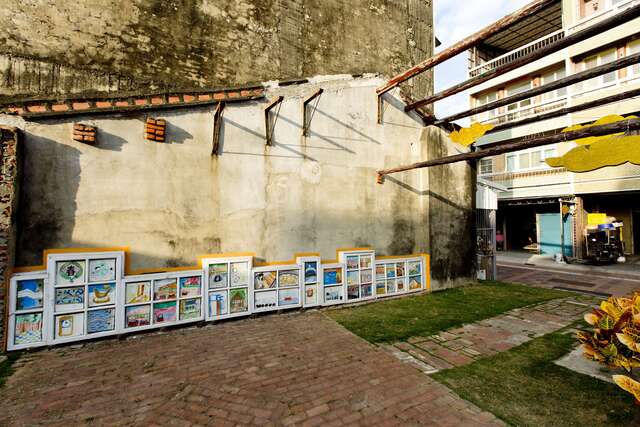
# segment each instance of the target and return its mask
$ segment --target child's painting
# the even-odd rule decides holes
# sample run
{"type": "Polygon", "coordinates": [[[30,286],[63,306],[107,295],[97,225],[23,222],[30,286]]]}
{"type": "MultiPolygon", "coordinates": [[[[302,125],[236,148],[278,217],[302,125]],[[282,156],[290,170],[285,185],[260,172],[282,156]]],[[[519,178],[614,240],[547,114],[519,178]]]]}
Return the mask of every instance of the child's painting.
{"type": "Polygon", "coordinates": [[[175,300],[170,302],[165,302],[155,303],[153,307],[153,316],[155,324],[161,323],[174,322],[176,319],[176,304],[175,300]]]}
{"type": "Polygon", "coordinates": [[[180,298],[189,297],[193,297],[200,296],[201,290],[201,276],[193,276],[191,277],[183,277],[179,279],[180,287],[180,298]]]}
{"type": "Polygon", "coordinates": [[[56,339],[61,338],[66,338],[80,336],[84,334],[84,313],[76,313],[74,314],[63,314],[55,317],[55,321],[54,330],[56,339]]]}
{"type": "Polygon", "coordinates": [[[144,282],[131,282],[126,284],[125,297],[125,304],[135,304],[149,302],[151,301],[151,281],[146,281],[144,282]]]}
{"type": "Polygon", "coordinates": [[[15,317],[14,340],[14,345],[30,344],[42,342],[43,338],[42,331],[42,313],[32,313],[28,314],[17,314],[15,317]]]}
{"type": "Polygon", "coordinates": [[[179,311],[180,320],[185,320],[196,319],[200,317],[201,313],[201,298],[192,298],[188,299],[180,300],[180,304],[179,311]]]}
{"type": "Polygon", "coordinates": [[[359,284],[359,271],[348,271],[347,274],[347,285],[350,285],[359,284]]]}
{"type": "Polygon", "coordinates": [[[308,262],[304,262],[304,271],[305,283],[313,283],[317,282],[317,272],[318,266],[316,261],[312,261],[308,262]]]}
{"type": "Polygon", "coordinates": [[[343,288],[340,286],[335,286],[333,287],[329,287],[325,288],[325,302],[335,302],[342,301],[343,299],[343,288]]]}
{"type": "Polygon", "coordinates": [[[372,264],[372,256],[368,255],[363,255],[361,256],[360,257],[360,268],[363,269],[367,268],[371,268],[372,264]]]}
{"type": "Polygon", "coordinates": [[[376,268],[376,280],[386,279],[385,266],[383,265],[377,265],[376,268]]]}
{"type": "Polygon", "coordinates": [[[394,279],[390,279],[392,280],[387,280],[387,293],[396,293],[396,283],[394,279]]]}
{"type": "Polygon", "coordinates": [[[405,274],[405,264],[403,263],[396,263],[396,277],[403,277],[405,274]]]}
{"type": "Polygon", "coordinates": [[[314,284],[310,286],[306,286],[305,289],[304,293],[305,297],[304,301],[305,305],[314,305],[318,303],[317,298],[317,288],[314,284]]]}
{"type": "Polygon", "coordinates": [[[108,309],[104,309],[92,310],[87,312],[87,334],[109,331],[114,330],[115,326],[115,308],[110,308],[108,309]]]}
{"type": "Polygon", "coordinates": [[[107,284],[92,284],[88,286],[88,303],[89,307],[111,304],[115,304],[116,294],[116,283],[109,283],[107,284]]]}
{"type": "Polygon", "coordinates": [[[249,271],[247,262],[235,262],[230,264],[230,272],[231,270],[230,279],[230,287],[241,286],[245,286],[249,284],[249,271]]]}
{"type": "Polygon", "coordinates": [[[371,284],[366,284],[361,286],[361,298],[365,298],[373,296],[373,284],[369,283],[371,284]]]}
{"type": "Polygon", "coordinates": [[[62,262],[56,262],[56,285],[66,285],[70,284],[83,283],[84,281],[85,261],[66,261],[62,262]]]}
{"type": "Polygon", "coordinates": [[[55,288],[55,311],[71,311],[84,309],[84,293],[85,289],[83,285],[78,287],[60,288],[55,288]]]}
{"type": "Polygon", "coordinates": [[[386,277],[389,278],[395,278],[396,269],[395,268],[395,264],[386,264],[386,277]]]}
{"type": "Polygon", "coordinates": [[[218,264],[213,264],[209,266],[209,275],[208,279],[209,285],[209,289],[225,288],[228,284],[228,265],[225,263],[220,263],[218,264]]]}
{"type": "Polygon", "coordinates": [[[177,279],[175,278],[166,279],[154,280],[154,301],[169,300],[176,299],[177,295],[177,279]]]}
{"type": "Polygon", "coordinates": [[[258,290],[276,288],[276,281],[277,275],[276,271],[267,271],[265,272],[258,272],[254,273],[254,289],[258,290]]]}
{"type": "Polygon", "coordinates": [[[360,298],[359,289],[359,285],[351,285],[347,286],[347,299],[349,300],[356,299],[360,298]]]}
{"type": "Polygon", "coordinates": [[[338,284],[342,284],[342,268],[329,268],[324,270],[323,275],[323,282],[325,286],[329,286],[338,284]]]}
{"type": "Polygon", "coordinates": [[[421,289],[422,287],[422,277],[420,276],[416,276],[414,277],[410,277],[409,282],[409,290],[414,290],[421,289]]]}
{"type": "Polygon", "coordinates": [[[256,292],[254,295],[254,303],[255,309],[260,310],[268,309],[277,307],[277,291],[273,290],[274,291],[256,292]]]}
{"type": "Polygon", "coordinates": [[[405,279],[403,278],[398,278],[400,279],[396,279],[396,287],[398,292],[402,292],[405,291],[405,279]]]}
{"type": "Polygon", "coordinates": [[[151,324],[151,306],[147,304],[148,305],[130,306],[125,308],[125,323],[127,328],[139,327],[143,326],[147,326],[151,324]]]}
{"type": "Polygon", "coordinates": [[[283,289],[278,291],[278,306],[296,305],[300,303],[299,291],[296,287],[295,289],[283,289]]]}
{"type": "Polygon", "coordinates": [[[372,281],[372,271],[371,269],[367,269],[365,270],[361,270],[360,273],[360,283],[371,283],[372,281]]]}
{"type": "Polygon", "coordinates": [[[209,303],[209,314],[211,317],[224,315],[228,314],[227,301],[227,290],[223,291],[218,291],[210,292],[208,297],[209,303]]]}
{"type": "Polygon", "coordinates": [[[356,256],[347,256],[346,260],[347,270],[351,270],[358,269],[359,267],[359,258],[356,254],[356,256]]]}
{"type": "Polygon", "coordinates": [[[299,285],[299,270],[285,270],[285,271],[279,271],[278,284],[279,287],[290,287],[299,285]]]}
{"type": "Polygon", "coordinates": [[[385,295],[386,293],[386,283],[383,281],[378,281],[376,284],[376,295],[385,295]]]}
{"type": "Polygon", "coordinates": [[[230,307],[229,309],[231,314],[244,312],[248,311],[248,290],[243,288],[241,289],[233,289],[229,291],[229,301],[230,307]]]}
{"type": "Polygon", "coordinates": [[[26,310],[42,308],[43,306],[44,279],[28,279],[24,280],[18,280],[16,286],[16,310],[26,310]]]}
{"type": "Polygon", "coordinates": [[[89,261],[89,282],[99,282],[114,281],[116,278],[116,259],[93,259],[89,261]]]}
{"type": "Polygon", "coordinates": [[[421,273],[421,262],[419,261],[411,261],[407,263],[408,265],[408,274],[411,275],[420,275],[421,273]]]}

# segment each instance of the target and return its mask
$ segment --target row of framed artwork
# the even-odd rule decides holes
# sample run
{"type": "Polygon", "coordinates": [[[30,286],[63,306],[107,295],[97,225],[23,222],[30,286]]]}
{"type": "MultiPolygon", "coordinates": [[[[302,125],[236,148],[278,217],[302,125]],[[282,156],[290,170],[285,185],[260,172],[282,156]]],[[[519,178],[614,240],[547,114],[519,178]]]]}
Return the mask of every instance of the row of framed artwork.
{"type": "Polygon", "coordinates": [[[347,303],[424,290],[429,278],[427,255],[376,258],[373,249],[338,250],[338,262],[323,263],[318,256],[299,256],[290,262],[258,265],[252,255],[203,257],[198,268],[153,273],[125,275],[125,252],[121,250],[49,253],[43,270],[15,273],[10,281],[8,351],[77,341],[174,325],[244,316],[254,313],[300,307],[312,307],[347,303]]]}

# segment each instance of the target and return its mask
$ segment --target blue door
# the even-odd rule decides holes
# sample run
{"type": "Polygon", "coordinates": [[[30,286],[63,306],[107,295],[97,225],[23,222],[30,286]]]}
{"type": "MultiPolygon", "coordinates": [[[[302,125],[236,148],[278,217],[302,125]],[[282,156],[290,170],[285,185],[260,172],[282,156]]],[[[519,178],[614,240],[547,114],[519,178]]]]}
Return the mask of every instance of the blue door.
{"type": "MultiPolygon", "coordinates": [[[[539,237],[540,254],[552,255],[557,253],[561,253],[561,224],[560,213],[550,213],[546,214],[537,214],[538,231],[539,237]]],[[[564,254],[567,256],[573,256],[573,217],[569,214],[564,221],[564,254]]]]}

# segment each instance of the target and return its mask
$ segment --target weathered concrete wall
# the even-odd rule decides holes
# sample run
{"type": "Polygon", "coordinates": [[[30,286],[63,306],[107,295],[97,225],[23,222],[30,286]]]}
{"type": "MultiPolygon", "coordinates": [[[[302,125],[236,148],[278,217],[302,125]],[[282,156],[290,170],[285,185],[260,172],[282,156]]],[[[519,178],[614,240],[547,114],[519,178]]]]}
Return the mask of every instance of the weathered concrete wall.
{"type": "MultiPolygon", "coordinates": [[[[340,80],[334,79],[310,84],[272,88],[270,95],[286,95],[276,122],[274,147],[265,147],[263,109],[267,101],[230,104],[225,108],[220,157],[211,157],[213,108],[181,110],[153,115],[168,119],[167,143],[154,143],[143,139],[144,115],[83,117],[20,123],[18,119],[6,116],[1,120],[14,122],[25,130],[25,160],[17,257],[20,266],[39,264],[44,248],[130,246],[133,269],[193,265],[198,255],[219,252],[254,251],[258,257],[270,260],[290,259],[294,252],[317,251],[330,260],[338,247],[372,246],[382,255],[440,251],[430,245],[430,204],[444,196],[455,200],[441,202],[446,206],[469,202],[459,194],[464,187],[434,197],[428,189],[428,171],[413,171],[392,176],[383,186],[375,183],[375,170],[424,159],[426,148],[434,142],[421,123],[390,104],[387,108],[384,125],[376,125],[375,88],[383,82],[378,77],[340,80]],[[314,115],[309,138],[301,139],[302,100],[320,86],[325,89],[314,115]],[[99,143],[95,148],[71,140],[73,122],[82,122],[97,126],[99,143]]],[[[457,209],[451,209],[431,217],[446,224],[443,233],[434,236],[452,256],[464,239],[465,216],[457,209]]],[[[464,175],[463,167],[442,170],[440,188],[464,175]]]]}
{"type": "MultiPolygon", "coordinates": [[[[190,89],[194,87],[228,86],[270,80],[279,80],[324,74],[379,72],[390,75],[405,69],[431,55],[433,44],[431,0],[219,0],[37,0],[33,1],[5,0],[0,12],[0,66],[3,74],[0,89],[1,95],[21,95],[145,89],[190,89]]],[[[407,85],[415,85],[416,96],[425,96],[431,87],[430,77],[426,75],[407,85]]]]}
{"type": "MultiPolygon", "coordinates": [[[[476,167],[464,162],[428,168],[429,219],[430,251],[431,257],[432,279],[441,287],[451,287],[466,283],[475,278],[475,262],[476,256],[475,213],[476,167]]],[[[459,154],[461,147],[453,145],[443,131],[434,127],[428,127],[423,134],[423,146],[427,153],[426,158],[431,159],[459,154]]]]}
{"type": "MultiPolygon", "coordinates": [[[[0,334],[0,338],[4,338],[5,306],[8,296],[7,290],[4,286],[8,278],[7,273],[14,266],[15,249],[16,223],[21,165],[21,141],[19,132],[16,128],[0,126],[0,151],[1,155],[0,164],[0,284],[0,334]]],[[[4,346],[0,351],[4,350],[4,346]]]]}

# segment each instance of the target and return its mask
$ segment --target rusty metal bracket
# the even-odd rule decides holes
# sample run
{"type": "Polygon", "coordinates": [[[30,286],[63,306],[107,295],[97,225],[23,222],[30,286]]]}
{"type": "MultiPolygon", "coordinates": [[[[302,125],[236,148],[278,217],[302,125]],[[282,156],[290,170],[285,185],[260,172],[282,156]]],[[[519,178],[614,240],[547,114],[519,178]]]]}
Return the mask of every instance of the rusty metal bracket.
{"type": "Polygon", "coordinates": [[[219,155],[220,139],[220,133],[223,116],[224,109],[226,105],[225,102],[222,101],[218,103],[214,115],[213,142],[211,155],[219,155]]]}
{"type": "Polygon", "coordinates": [[[273,145],[273,134],[281,106],[282,101],[284,100],[284,96],[279,96],[274,100],[266,107],[264,111],[265,121],[265,129],[266,145],[271,146],[273,145]],[[277,106],[279,106],[275,114],[275,118],[272,124],[270,112],[277,106]]]}
{"type": "Polygon", "coordinates": [[[383,124],[383,99],[384,93],[380,93],[382,94],[377,94],[377,124],[383,124]]]}
{"type": "Polygon", "coordinates": [[[323,88],[320,88],[303,102],[303,122],[302,135],[305,137],[309,135],[309,131],[311,123],[316,110],[319,103],[320,97],[323,92],[323,88]],[[311,102],[317,99],[317,100],[311,112],[309,117],[308,111],[308,107],[311,102]]]}

